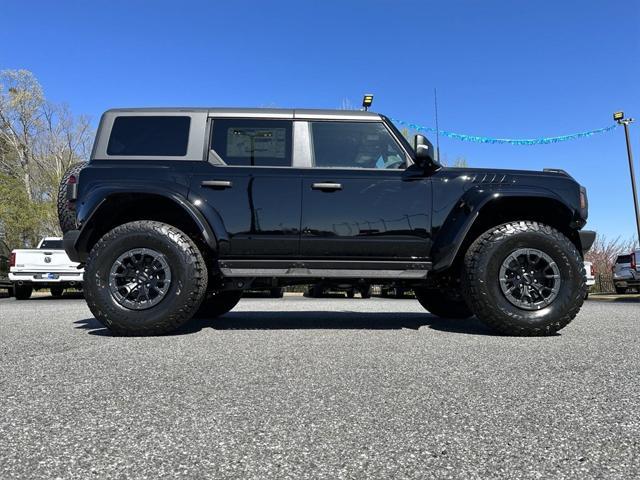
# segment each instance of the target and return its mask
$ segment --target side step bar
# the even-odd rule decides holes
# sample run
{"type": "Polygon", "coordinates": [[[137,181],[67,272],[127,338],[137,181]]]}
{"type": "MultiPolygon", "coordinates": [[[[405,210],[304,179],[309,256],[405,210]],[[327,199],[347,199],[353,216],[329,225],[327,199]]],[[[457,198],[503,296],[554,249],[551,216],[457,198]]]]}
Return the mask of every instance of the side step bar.
{"type": "Polygon", "coordinates": [[[218,265],[222,274],[227,277],[278,277],[301,278],[370,278],[393,279],[425,279],[432,266],[432,262],[378,261],[336,261],[314,260],[295,261],[287,260],[244,260],[230,259],[228,260],[219,260],[218,265]]]}

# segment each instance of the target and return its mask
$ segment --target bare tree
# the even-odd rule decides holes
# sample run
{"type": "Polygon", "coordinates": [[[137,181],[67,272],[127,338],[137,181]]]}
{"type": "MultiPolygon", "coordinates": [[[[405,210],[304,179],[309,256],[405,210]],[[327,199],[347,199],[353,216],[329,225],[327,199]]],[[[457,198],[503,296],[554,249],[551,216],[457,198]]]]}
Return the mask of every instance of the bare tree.
{"type": "Polygon", "coordinates": [[[0,233],[15,242],[22,238],[25,245],[32,242],[25,237],[16,234],[30,225],[28,239],[35,235],[49,235],[58,233],[55,205],[55,198],[62,175],[71,164],[81,161],[88,157],[92,135],[89,120],[83,116],[74,116],[66,105],[49,102],[45,99],[41,86],[31,72],[24,70],[2,70],[0,74],[0,203],[7,207],[0,218],[0,233]],[[20,186],[19,199],[12,193],[20,186]],[[16,212],[9,208],[16,201],[16,212]]]}
{"type": "Polygon", "coordinates": [[[0,137],[9,151],[3,152],[0,161],[0,167],[2,171],[15,178],[22,178],[28,197],[32,201],[32,190],[31,179],[34,144],[42,128],[42,108],[44,101],[42,89],[32,73],[26,70],[2,70],[0,74],[0,137]]]}
{"type": "Polygon", "coordinates": [[[637,245],[634,240],[625,240],[618,237],[610,239],[603,235],[598,234],[594,243],[590,250],[585,255],[585,260],[592,262],[598,273],[609,273],[618,255],[630,253],[637,245]]]}

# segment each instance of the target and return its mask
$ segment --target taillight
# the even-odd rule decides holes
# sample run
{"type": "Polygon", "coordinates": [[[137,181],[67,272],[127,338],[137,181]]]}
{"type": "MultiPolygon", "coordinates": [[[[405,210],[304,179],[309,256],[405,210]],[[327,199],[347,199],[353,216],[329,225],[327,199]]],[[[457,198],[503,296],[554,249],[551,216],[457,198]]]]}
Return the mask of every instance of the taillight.
{"type": "Polygon", "coordinates": [[[9,267],[15,267],[16,259],[16,254],[17,253],[13,252],[10,254],[9,267]]]}
{"type": "Polygon", "coordinates": [[[70,175],[67,181],[67,194],[68,206],[72,208],[72,203],[76,201],[78,192],[78,178],[74,175],[70,175]]]}
{"type": "Polygon", "coordinates": [[[590,266],[590,273],[591,271],[590,275],[592,276],[595,276],[596,272],[595,266],[593,264],[591,265],[590,266]]]}
{"type": "Polygon", "coordinates": [[[631,254],[631,269],[634,270],[636,269],[636,254],[637,253],[633,252],[631,254]]]}

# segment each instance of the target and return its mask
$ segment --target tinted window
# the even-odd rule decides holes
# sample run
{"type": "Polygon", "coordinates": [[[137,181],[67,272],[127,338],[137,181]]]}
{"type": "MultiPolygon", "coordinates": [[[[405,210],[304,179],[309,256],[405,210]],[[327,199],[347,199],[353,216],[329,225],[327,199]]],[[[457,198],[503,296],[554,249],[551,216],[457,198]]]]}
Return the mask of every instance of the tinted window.
{"type": "Polygon", "coordinates": [[[631,263],[631,255],[622,255],[617,257],[616,263],[619,264],[631,263]]]}
{"type": "Polygon", "coordinates": [[[406,164],[405,154],[382,123],[375,122],[312,122],[312,133],[315,165],[321,167],[385,169],[400,169],[405,168],[406,164]]]}
{"type": "Polygon", "coordinates": [[[122,116],[116,118],[113,125],[107,149],[107,155],[128,156],[185,156],[187,151],[190,121],[190,117],[182,116],[122,116]]]}
{"type": "Polygon", "coordinates": [[[227,165],[258,166],[291,166],[292,125],[290,121],[268,120],[228,119],[220,119],[213,122],[211,147],[222,159],[227,165]]]}
{"type": "Polygon", "coordinates": [[[63,249],[63,241],[61,240],[44,240],[40,246],[39,248],[42,249],[52,249],[50,250],[59,249],[63,249]]]}

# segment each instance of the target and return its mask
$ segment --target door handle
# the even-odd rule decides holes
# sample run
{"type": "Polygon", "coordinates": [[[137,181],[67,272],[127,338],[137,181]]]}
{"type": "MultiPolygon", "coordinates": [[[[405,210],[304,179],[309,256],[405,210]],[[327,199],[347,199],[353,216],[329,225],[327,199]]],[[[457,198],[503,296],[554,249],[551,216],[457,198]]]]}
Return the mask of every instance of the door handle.
{"type": "Polygon", "coordinates": [[[312,185],[312,189],[317,190],[330,191],[341,190],[343,186],[339,183],[325,182],[319,182],[317,183],[313,183],[312,185]]]}
{"type": "Polygon", "coordinates": [[[206,180],[201,182],[201,186],[216,189],[223,189],[230,188],[232,187],[232,183],[231,181],[223,180],[206,180]]]}

